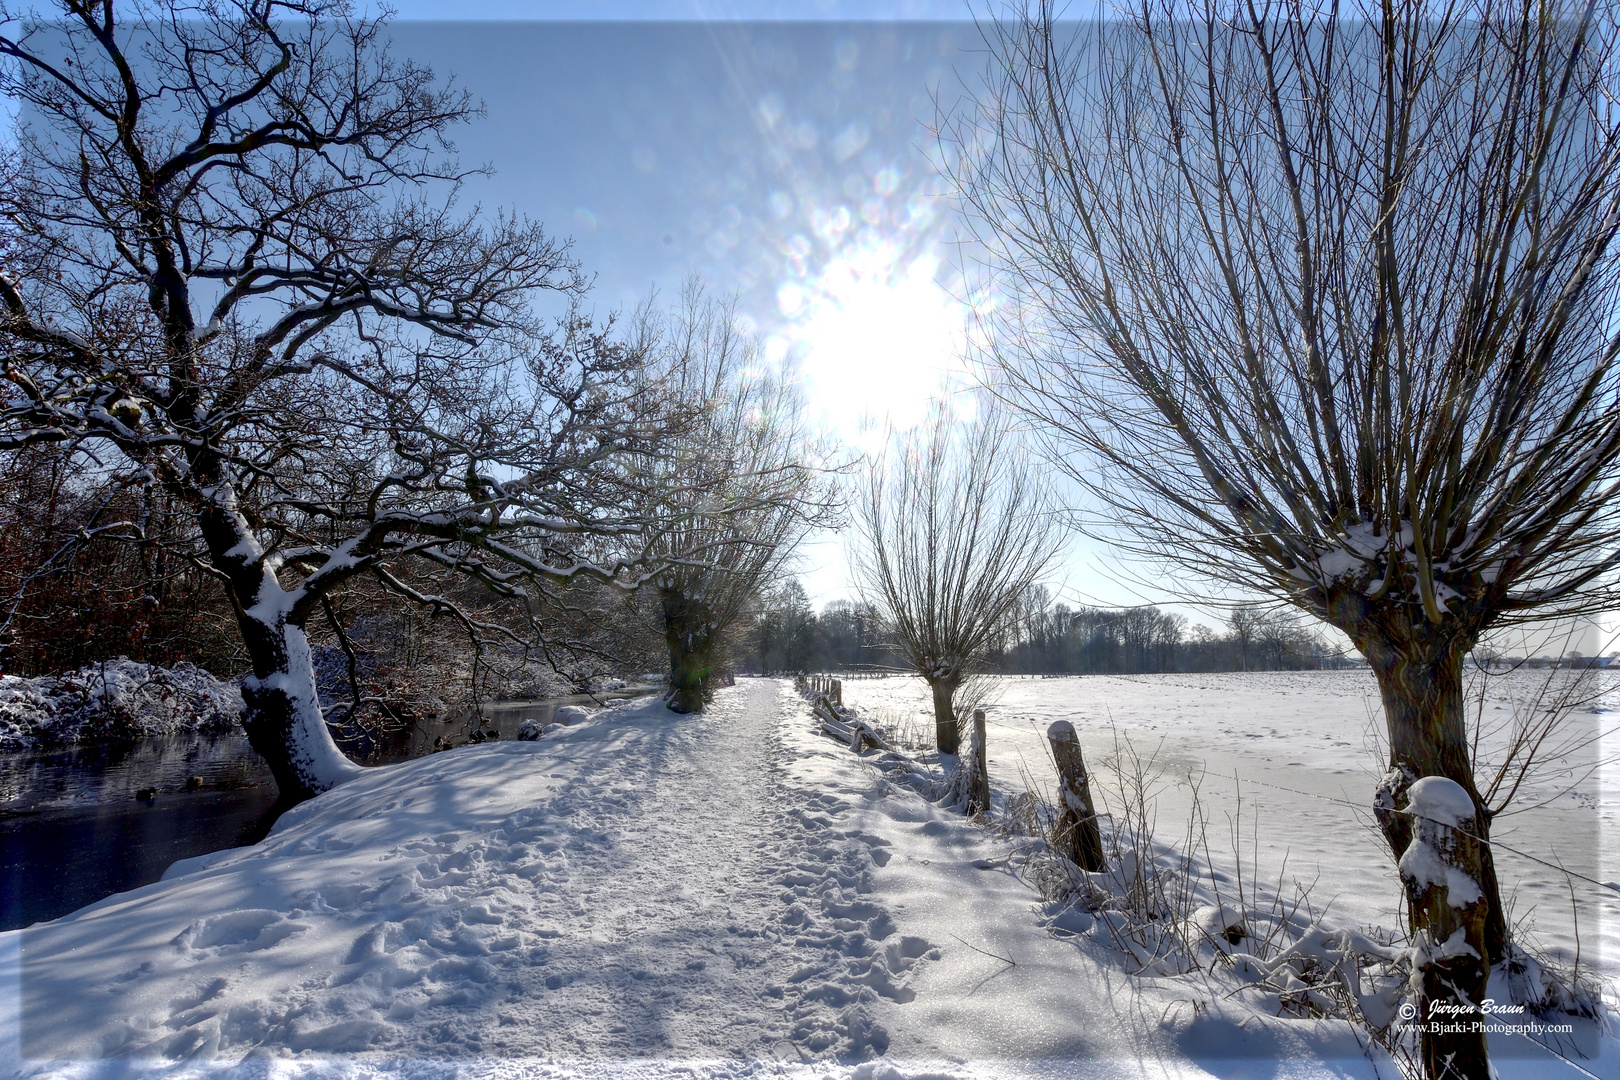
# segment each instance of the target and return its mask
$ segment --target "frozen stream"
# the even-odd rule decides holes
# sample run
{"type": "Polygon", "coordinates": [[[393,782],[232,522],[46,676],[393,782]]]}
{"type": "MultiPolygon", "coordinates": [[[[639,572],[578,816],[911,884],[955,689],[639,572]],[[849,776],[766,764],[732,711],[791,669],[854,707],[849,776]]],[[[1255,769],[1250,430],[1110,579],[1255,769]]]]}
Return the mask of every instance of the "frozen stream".
{"type": "MultiPolygon", "coordinates": [[[[1363,670],[993,679],[988,703],[988,753],[993,785],[1010,792],[1023,789],[1025,773],[1049,792],[1055,777],[1045,746],[1046,727],[1059,718],[1073,722],[1103,799],[1119,805],[1116,736],[1159,774],[1157,838],[1177,843],[1185,836],[1192,802],[1188,777],[1199,777],[1199,798],[1207,819],[1209,851],[1217,864],[1235,864],[1232,821],[1240,816],[1244,867],[1258,860],[1261,876],[1275,883],[1280,873],[1312,886],[1311,901],[1337,922],[1399,926],[1398,880],[1392,860],[1370,818],[1372,790],[1384,767],[1381,708],[1373,678],[1363,670]]],[[[1604,882],[1620,879],[1614,841],[1620,806],[1620,771],[1611,767],[1564,792],[1571,779],[1620,747],[1614,735],[1525,786],[1517,802],[1526,810],[1496,820],[1492,840],[1604,882]]],[[[1568,953],[1578,911],[1583,964],[1601,958],[1610,975],[1620,973],[1620,894],[1577,880],[1573,890],[1563,874],[1498,847],[1499,873],[1515,918],[1545,945],[1568,953]]],[[[931,709],[921,680],[895,677],[845,682],[844,700],[889,723],[931,733],[931,709]]],[[[1565,672],[1523,671],[1491,677],[1484,704],[1487,729],[1510,716],[1552,678],[1570,680],[1565,672]]],[[[1593,672],[1600,695],[1571,712],[1570,731],[1593,736],[1620,724],[1620,675],[1593,672]]]]}

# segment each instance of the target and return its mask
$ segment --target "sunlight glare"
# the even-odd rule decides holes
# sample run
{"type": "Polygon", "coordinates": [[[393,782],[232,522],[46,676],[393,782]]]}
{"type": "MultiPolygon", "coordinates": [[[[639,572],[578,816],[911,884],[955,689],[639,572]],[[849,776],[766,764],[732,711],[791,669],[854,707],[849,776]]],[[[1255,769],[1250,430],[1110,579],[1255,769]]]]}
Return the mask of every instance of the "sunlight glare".
{"type": "Polygon", "coordinates": [[[766,345],[771,353],[792,358],[801,376],[810,406],[825,425],[861,450],[874,450],[881,441],[885,423],[900,429],[913,426],[926,415],[930,400],[965,383],[963,352],[967,310],[937,281],[940,263],[932,254],[915,255],[890,242],[878,241],[859,245],[832,258],[811,282],[785,281],[777,290],[778,305],[787,323],[766,345]]]}

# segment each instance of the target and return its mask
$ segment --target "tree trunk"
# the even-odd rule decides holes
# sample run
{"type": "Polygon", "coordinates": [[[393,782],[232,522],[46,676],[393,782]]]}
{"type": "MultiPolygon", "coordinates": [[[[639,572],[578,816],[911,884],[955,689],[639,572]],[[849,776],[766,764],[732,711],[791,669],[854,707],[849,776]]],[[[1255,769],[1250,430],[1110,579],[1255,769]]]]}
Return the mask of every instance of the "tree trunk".
{"type": "Polygon", "coordinates": [[[1059,720],[1049,726],[1048,737],[1059,778],[1058,791],[1059,835],[1063,841],[1063,853],[1074,863],[1087,871],[1098,872],[1107,870],[1097,816],[1089,789],[1089,782],[1076,732],[1071,722],[1059,720]]]}
{"type": "Polygon", "coordinates": [[[972,769],[972,782],[970,786],[967,812],[970,816],[980,813],[988,813],[991,808],[991,799],[987,768],[987,741],[985,714],[984,710],[975,710],[973,715],[970,751],[964,763],[972,769]]]}
{"type": "Polygon", "coordinates": [[[959,683],[958,679],[950,676],[929,680],[933,698],[936,728],[936,745],[939,752],[956,755],[959,751],[960,735],[953,705],[954,693],[959,683]]]}
{"type": "Polygon", "coordinates": [[[699,713],[712,698],[716,684],[715,655],[717,643],[709,614],[701,605],[677,593],[671,592],[662,595],[666,640],[670,662],[670,687],[666,695],[667,706],[677,713],[699,713]]]}
{"type": "Polygon", "coordinates": [[[293,625],[267,626],[244,614],[244,635],[255,672],[242,680],[243,724],[252,748],[266,760],[276,780],[283,801],[294,803],[314,796],[360,774],[364,769],[347,759],[332,739],[320,709],[309,645],[302,628],[293,625]]]}
{"type": "Polygon", "coordinates": [[[242,682],[242,723],[253,749],[264,758],[277,782],[281,802],[290,805],[308,799],[361,774],[364,768],[348,760],[332,739],[321,712],[309,645],[302,626],[288,620],[295,596],[282,589],[247,521],[237,506],[234,491],[214,463],[202,462],[195,467],[199,476],[213,476],[217,481],[197,512],[197,522],[209,548],[211,565],[224,576],[252,671],[242,682]]]}
{"type": "MultiPolygon", "coordinates": [[[[1482,840],[1489,841],[1490,816],[1475,786],[1468,740],[1462,686],[1462,666],[1468,648],[1462,643],[1443,645],[1428,655],[1410,645],[1364,640],[1357,643],[1369,661],[1380,688],[1389,741],[1389,772],[1379,785],[1375,798],[1375,816],[1397,862],[1411,844],[1414,834],[1411,818],[1404,812],[1411,783],[1425,776],[1442,776],[1460,785],[1474,803],[1476,814],[1469,831],[1482,840]]],[[[1481,849],[1481,884],[1486,904],[1484,934],[1487,966],[1504,955],[1508,932],[1489,843],[1481,849]]]]}

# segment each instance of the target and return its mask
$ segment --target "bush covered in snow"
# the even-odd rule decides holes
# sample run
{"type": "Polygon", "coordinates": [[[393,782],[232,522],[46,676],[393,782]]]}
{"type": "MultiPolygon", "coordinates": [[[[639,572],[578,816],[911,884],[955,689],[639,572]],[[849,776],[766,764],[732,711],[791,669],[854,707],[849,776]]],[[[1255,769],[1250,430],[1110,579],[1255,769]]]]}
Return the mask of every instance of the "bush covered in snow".
{"type": "Polygon", "coordinates": [[[591,716],[588,711],[578,706],[566,705],[556,709],[554,715],[554,722],[561,725],[572,725],[586,723],[591,716]]]}
{"type": "Polygon", "coordinates": [[[191,731],[220,732],[238,729],[241,698],[238,686],[185,662],[166,668],[120,658],[59,675],[28,678],[0,675],[0,749],[15,750],[36,746],[123,739],[191,731]]]}

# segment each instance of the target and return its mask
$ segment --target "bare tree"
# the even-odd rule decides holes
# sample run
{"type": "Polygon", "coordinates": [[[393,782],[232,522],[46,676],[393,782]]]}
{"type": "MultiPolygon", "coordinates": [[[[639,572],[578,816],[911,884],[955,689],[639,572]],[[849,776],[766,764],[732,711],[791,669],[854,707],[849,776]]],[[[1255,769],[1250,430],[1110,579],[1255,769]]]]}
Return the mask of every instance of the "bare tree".
{"type": "Polygon", "coordinates": [[[564,247],[525,221],[455,211],[460,175],[445,136],[476,109],[466,94],[389,51],[381,25],[325,0],[230,0],[202,5],[63,2],[59,18],[47,21],[0,8],[0,94],[21,102],[14,183],[0,192],[7,229],[0,272],[0,357],[7,388],[0,416],[0,450],[51,443],[132,485],[162,487],[192,521],[188,552],[226,590],[252,671],[243,684],[245,728],[288,798],[308,797],[356,774],[329,737],[315,686],[306,627],[334,591],[365,574],[395,595],[458,620],[469,634],[525,647],[523,635],[461,602],[452,580],[475,580],[531,616],[553,583],[586,577],[633,587],[645,522],[626,510],[640,495],[637,460],[666,430],[638,348],[574,312],[548,337],[529,306],[536,295],[577,296],[581,280],[564,247]],[[433,573],[401,573],[412,562],[433,573]]]}
{"type": "Polygon", "coordinates": [[[1259,642],[1266,650],[1269,666],[1274,669],[1285,669],[1289,655],[1300,658],[1310,655],[1320,655],[1322,648],[1315,642],[1306,626],[1305,618],[1294,609],[1277,609],[1263,613],[1257,628],[1259,642]]]}
{"type": "MultiPolygon", "coordinates": [[[[1060,27],[1046,3],[988,31],[995,60],[980,111],[964,124],[963,192],[1009,295],[1000,347],[1004,394],[1044,427],[1055,464],[1073,473],[1103,508],[1088,526],[1144,557],[1292,603],[1343,631],[1368,659],[1382,691],[1391,758],[1374,806],[1397,858],[1414,838],[1405,793],[1419,777],[1449,777],[1474,800],[1476,836],[1488,837],[1492,813],[1471,771],[1460,669],[1468,651],[1489,627],[1613,606],[1617,540],[1616,264],[1609,248],[1620,220],[1620,120],[1607,85],[1617,27],[1590,4],[1526,3],[1184,4],[1143,0],[1116,22],[1060,27]]],[[[1489,847],[1484,846],[1485,940],[1469,944],[1484,956],[1501,957],[1506,930],[1489,847]]],[[[1483,1036],[1458,1059],[1482,1074],[1483,1036]]]]}
{"type": "Polygon", "coordinates": [[[1020,597],[1051,566],[1059,547],[1051,512],[1051,495],[1025,461],[1002,418],[988,412],[973,422],[959,423],[940,405],[926,423],[906,437],[893,439],[886,455],[870,462],[863,477],[855,514],[856,543],[852,569],[863,598],[883,614],[904,660],[932,689],[938,750],[955,755],[961,737],[953,698],[967,679],[985,668],[989,649],[998,642],[1020,597]]]}
{"type": "Polygon", "coordinates": [[[766,590],[760,599],[753,625],[753,644],[758,660],[757,669],[764,672],[789,670],[799,672],[811,670],[821,649],[819,619],[799,578],[790,576],[780,579],[766,590]]]}
{"type": "Polygon", "coordinates": [[[1240,605],[1232,610],[1227,621],[1231,634],[1231,638],[1238,651],[1241,669],[1246,672],[1249,667],[1249,651],[1260,635],[1263,613],[1249,605],[1240,605]]]}
{"type": "Polygon", "coordinates": [[[186,516],[162,491],[137,491],[115,478],[83,474],[71,456],[53,445],[0,454],[0,668],[12,674],[43,675],[119,656],[165,666],[186,659],[222,673],[233,673],[237,656],[226,632],[233,616],[214,582],[188,559],[177,557],[169,540],[187,527],[186,516]],[[159,537],[157,542],[86,543],[88,537],[133,540],[138,535],[159,537]]]}
{"type": "Polygon", "coordinates": [[[697,419],[668,456],[658,459],[645,483],[651,500],[645,513],[658,524],[659,540],[652,552],[664,560],[656,578],[659,617],[670,663],[668,702],[671,710],[698,713],[712,697],[731,645],[728,634],[777,576],[809,528],[834,524],[841,510],[827,480],[826,453],[805,431],[800,398],[791,383],[762,363],[755,340],[741,331],[731,306],[705,297],[698,283],[689,282],[676,310],[659,318],[659,343],[672,376],[668,392],[696,406],[697,419]]]}

